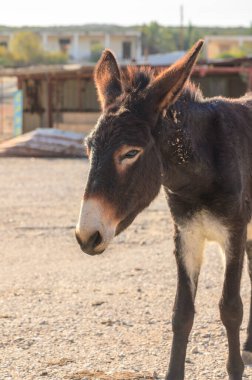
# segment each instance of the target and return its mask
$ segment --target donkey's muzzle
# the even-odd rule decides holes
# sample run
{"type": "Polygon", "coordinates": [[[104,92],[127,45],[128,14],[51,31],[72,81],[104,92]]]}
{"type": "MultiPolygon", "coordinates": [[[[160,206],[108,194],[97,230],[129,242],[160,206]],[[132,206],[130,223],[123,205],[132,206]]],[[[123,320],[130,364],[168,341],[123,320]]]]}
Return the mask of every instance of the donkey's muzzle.
{"type": "Polygon", "coordinates": [[[77,231],[75,234],[77,240],[83,252],[84,252],[90,255],[95,255],[100,254],[105,250],[103,249],[97,249],[97,248],[102,242],[102,237],[99,231],[97,231],[91,235],[86,241],[82,241],[77,231]]]}
{"type": "Polygon", "coordinates": [[[111,241],[115,235],[116,225],[117,227],[118,221],[110,214],[113,214],[113,208],[103,200],[99,199],[90,198],[90,199],[82,201],[80,213],[78,222],[76,228],[76,236],[77,240],[81,247],[82,251],[90,255],[96,255],[102,253],[108,246],[111,241]]]}

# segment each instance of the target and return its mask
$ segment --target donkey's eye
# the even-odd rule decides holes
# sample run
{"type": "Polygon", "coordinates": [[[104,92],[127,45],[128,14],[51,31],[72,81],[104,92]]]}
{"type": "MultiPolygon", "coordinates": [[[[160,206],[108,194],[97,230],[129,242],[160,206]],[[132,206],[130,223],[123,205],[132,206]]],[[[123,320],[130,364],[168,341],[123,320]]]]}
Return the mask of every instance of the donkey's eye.
{"type": "Polygon", "coordinates": [[[136,162],[141,155],[144,151],[143,147],[123,145],[114,153],[114,158],[116,166],[119,172],[123,173],[123,170],[125,170],[131,165],[136,162]]]}
{"type": "Polygon", "coordinates": [[[135,150],[131,150],[127,152],[127,153],[122,156],[122,159],[130,159],[135,157],[140,151],[140,150],[133,149],[135,150]]]}

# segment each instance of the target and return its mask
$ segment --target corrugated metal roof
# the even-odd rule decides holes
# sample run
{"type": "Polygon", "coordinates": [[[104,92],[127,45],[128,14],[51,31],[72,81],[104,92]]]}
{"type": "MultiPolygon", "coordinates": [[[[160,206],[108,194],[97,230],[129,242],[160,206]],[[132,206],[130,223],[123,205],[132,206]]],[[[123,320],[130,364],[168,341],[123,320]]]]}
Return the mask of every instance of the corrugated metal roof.
{"type": "Polygon", "coordinates": [[[146,57],[142,57],[138,63],[140,64],[144,64],[144,65],[148,64],[153,66],[168,65],[168,66],[172,64],[177,60],[184,56],[186,52],[184,51],[175,51],[173,52],[161,54],[151,54],[146,57]]]}
{"type": "MultiPolygon", "coordinates": [[[[86,65],[73,64],[65,65],[47,65],[12,68],[6,68],[0,69],[0,77],[21,77],[25,78],[36,77],[44,78],[51,77],[68,78],[76,76],[89,78],[92,77],[95,65],[90,63],[86,65]]],[[[213,72],[213,68],[221,68],[228,73],[230,72],[229,68],[237,68],[236,72],[244,71],[247,67],[249,70],[252,66],[252,57],[245,57],[247,58],[228,59],[222,60],[200,61],[196,67],[195,71],[213,72]]],[[[136,65],[140,65],[158,67],[165,67],[169,66],[182,56],[183,56],[183,52],[172,52],[174,53],[151,55],[146,59],[142,58],[136,65]]],[[[122,68],[125,68],[125,65],[121,65],[122,68]]]]}
{"type": "Polygon", "coordinates": [[[82,65],[74,64],[76,65],[44,65],[14,68],[6,68],[0,69],[0,77],[10,77],[14,76],[16,77],[23,76],[27,77],[32,76],[43,76],[45,77],[50,75],[54,76],[55,75],[60,75],[58,76],[64,75],[68,76],[73,74],[80,75],[88,75],[92,74],[94,68],[94,64],[82,65]]]}

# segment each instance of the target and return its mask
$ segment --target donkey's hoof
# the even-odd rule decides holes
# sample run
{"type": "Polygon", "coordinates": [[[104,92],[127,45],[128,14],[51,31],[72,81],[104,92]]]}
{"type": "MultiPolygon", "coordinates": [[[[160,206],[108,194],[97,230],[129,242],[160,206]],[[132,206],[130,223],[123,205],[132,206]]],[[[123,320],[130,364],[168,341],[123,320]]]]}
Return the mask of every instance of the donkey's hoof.
{"type": "Polygon", "coordinates": [[[252,352],[248,351],[244,351],[246,350],[242,351],[242,358],[244,365],[248,366],[252,366],[252,352]]]}

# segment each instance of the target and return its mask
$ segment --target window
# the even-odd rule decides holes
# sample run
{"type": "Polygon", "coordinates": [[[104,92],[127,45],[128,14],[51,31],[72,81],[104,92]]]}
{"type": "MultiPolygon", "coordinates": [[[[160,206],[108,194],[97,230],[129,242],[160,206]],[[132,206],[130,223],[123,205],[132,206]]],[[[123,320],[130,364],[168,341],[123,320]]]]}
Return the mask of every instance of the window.
{"type": "Polygon", "coordinates": [[[219,46],[220,51],[222,52],[230,50],[232,47],[232,45],[228,43],[220,43],[219,46]]]}
{"type": "Polygon", "coordinates": [[[122,58],[125,59],[131,59],[132,54],[131,53],[132,47],[132,43],[127,41],[124,41],[122,45],[123,55],[122,53],[122,58]]]}
{"type": "Polygon", "coordinates": [[[70,47],[71,41],[71,39],[69,38],[60,38],[59,41],[60,48],[61,52],[66,53],[67,53],[70,47]]]}
{"type": "Polygon", "coordinates": [[[2,47],[7,48],[8,46],[6,41],[0,41],[0,47],[2,47]]]}

